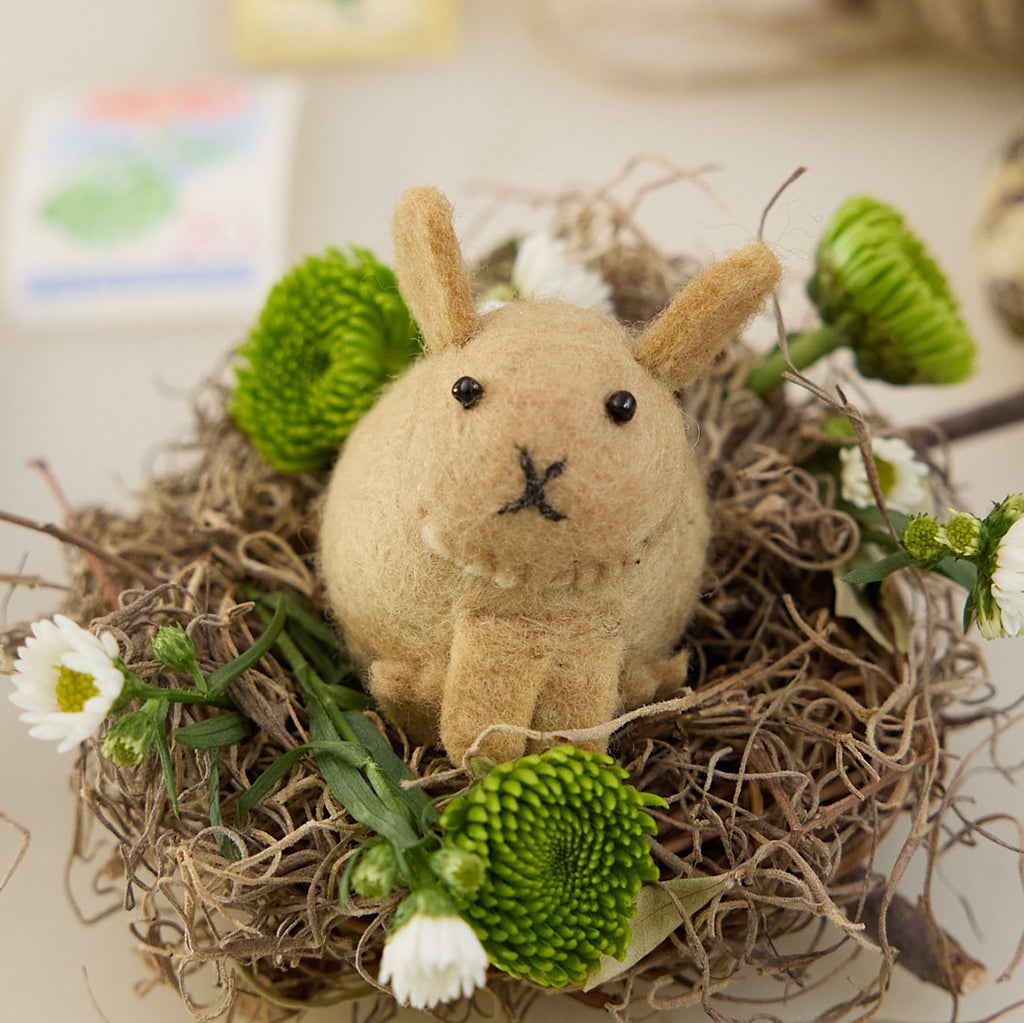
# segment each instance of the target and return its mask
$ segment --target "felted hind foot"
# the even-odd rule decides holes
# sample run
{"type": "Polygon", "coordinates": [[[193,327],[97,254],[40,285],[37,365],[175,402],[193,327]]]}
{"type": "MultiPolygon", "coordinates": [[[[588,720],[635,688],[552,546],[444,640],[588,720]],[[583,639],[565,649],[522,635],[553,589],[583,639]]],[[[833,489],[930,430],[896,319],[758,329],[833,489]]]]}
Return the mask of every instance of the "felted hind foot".
{"type": "Polygon", "coordinates": [[[401,730],[415,745],[435,745],[439,738],[439,712],[443,679],[439,673],[402,661],[379,661],[372,662],[368,670],[368,689],[387,719],[401,730]]]}
{"type": "Polygon", "coordinates": [[[688,672],[690,657],[690,648],[683,648],[671,657],[646,664],[633,666],[624,671],[621,682],[622,706],[627,709],[631,709],[658,700],[666,699],[685,685],[688,672]]]}

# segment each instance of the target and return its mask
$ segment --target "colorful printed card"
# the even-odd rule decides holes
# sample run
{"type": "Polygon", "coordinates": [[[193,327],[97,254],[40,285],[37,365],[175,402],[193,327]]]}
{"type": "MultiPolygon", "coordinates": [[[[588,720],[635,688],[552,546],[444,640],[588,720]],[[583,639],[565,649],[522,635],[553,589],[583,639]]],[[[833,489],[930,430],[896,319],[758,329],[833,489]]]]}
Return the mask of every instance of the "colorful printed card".
{"type": "Polygon", "coordinates": [[[189,86],[49,96],[29,110],[8,196],[5,283],[13,315],[30,321],[118,319],[155,316],[252,315],[282,270],[298,94],[292,83],[276,81],[252,85],[189,86]]]}
{"type": "Polygon", "coordinates": [[[317,61],[373,59],[442,54],[451,49],[457,33],[458,15],[456,0],[233,0],[232,13],[233,46],[240,60],[259,65],[317,61]]]}

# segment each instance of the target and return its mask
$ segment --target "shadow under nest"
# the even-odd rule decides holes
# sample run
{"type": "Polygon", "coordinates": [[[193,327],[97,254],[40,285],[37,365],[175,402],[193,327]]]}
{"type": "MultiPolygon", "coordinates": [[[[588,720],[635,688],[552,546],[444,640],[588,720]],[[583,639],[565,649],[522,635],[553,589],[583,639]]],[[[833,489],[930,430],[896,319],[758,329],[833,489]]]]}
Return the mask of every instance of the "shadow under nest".
{"type": "MultiPolygon", "coordinates": [[[[835,478],[821,468],[831,449],[819,425],[828,411],[814,400],[758,399],[743,388],[751,354],[737,341],[703,381],[681,397],[685,414],[700,426],[698,449],[707,470],[714,534],[700,606],[685,641],[692,647],[689,710],[634,718],[615,733],[610,749],[636,786],[666,797],[652,849],[664,877],[731,872],[732,886],[621,977],[591,992],[569,994],[593,1006],[669,1008],[698,1003],[721,1019],[708,1000],[749,965],[787,982],[798,981],[823,951],[781,956],[774,941],[819,920],[835,924],[834,941],[852,948],[865,940],[856,924],[870,899],[891,896],[896,880],[871,873],[873,851],[898,818],[909,822],[904,848],[935,850],[947,716],[984,688],[984,671],[975,647],[963,638],[950,586],[935,576],[915,578],[914,591],[888,580],[880,607],[900,607],[915,619],[907,640],[882,612],[887,649],[852,619],[836,616],[833,572],[859,545],[858,525],[836,505],[835,478]]],[[[369,833],[336,803],[310,757],[303,758],[237,829],[209,824],[210,761],[204,752],[172,747],[181,817],[172,814],[156,756],[138,768],[116,768],[93,738],[84,747],[78,764],[79,810],[74,856],[92,863],[94,889],[126,905],[150,966],[178,990],[197,1019],[239,1015],[272,1020],[315,1006],[372,994],[384,934],[381,905],[354,897],[339,906],[338,883],[349,859],[369,833]],[[101,867],[92,852],[98,820],[116,847],[101,867]],[[226,859],[219,841],[226,837],[240,858],[226,859]]],[[[128,666],[148,682],[174,686],[174,676],[149,659],[149,642],[159,626],[181,622],[195,641],[202,667],[210,671],[250,646],[262,628],[242,587],[291,592],[324,610],[314,568],[317,514],[325,476],[283,477],[268,466],[226,415],[224,392],[211,386],[197,403],[197,440],[180,448],[181,465],[154,476],[129,516],[91,509],[80,514],[84,534],[165,582],[150,590],[115,575],[121,606],[111,614],[85,560],[72,554],[73,594],[66,613],[115,633],[128,666]]],[[[269,656],[230,687],[229,695],[256,726],[253,736],[219,754],[220,801],[227,821],[240,795],[278,755],[308,739],[303,704],[283,664],[269,656]]],[[[435,798],[469,785],[437,751],[409,749],[402,736],[373,717],[435,798]]],[[[543,989],[492,970],[473,1008],[520,1019],[543,989]]],[[[856,994],[846,1007],[871,1006],[880,998],[881,980],[856,994]]],[[[172,704],[173,725],[187,724],[207,712],[172,704]]],[[[936,467],[932,485],[942,494],[946,483],[936,467]]],[[[883,945],[882,969],[895,954],[883,945]]]]}

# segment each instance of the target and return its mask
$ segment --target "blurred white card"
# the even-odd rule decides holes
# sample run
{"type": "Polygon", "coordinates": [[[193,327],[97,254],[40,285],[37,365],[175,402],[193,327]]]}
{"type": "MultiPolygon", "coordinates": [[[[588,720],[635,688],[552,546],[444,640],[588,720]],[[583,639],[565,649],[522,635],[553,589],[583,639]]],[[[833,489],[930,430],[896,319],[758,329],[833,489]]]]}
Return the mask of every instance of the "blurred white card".
{"type": "Polygon", "coordinates": [[[244,85],[196,85],[42,97],[28,112],[7,198],[5,289],[13,315],[29,322],[86,321],[252,315],[282,270],[294,138],[298,112],[298,91],[291,82],[276,80],[244,85]]]}

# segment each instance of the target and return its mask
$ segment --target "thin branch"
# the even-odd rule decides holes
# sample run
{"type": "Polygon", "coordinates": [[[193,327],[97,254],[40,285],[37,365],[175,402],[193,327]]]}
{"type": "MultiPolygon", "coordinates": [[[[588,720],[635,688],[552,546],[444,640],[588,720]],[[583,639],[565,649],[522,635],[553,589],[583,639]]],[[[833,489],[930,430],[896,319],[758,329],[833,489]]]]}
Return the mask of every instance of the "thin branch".
{"type": "Polygon", "coordinates": [[[987,982],[988,972],[984,965],[969,955],[955,939],[936,925],[924,905],[916,905],[898,894],[884,907],[885,878],[880,875],[870,875],[863,867],[856,867],[849,875],[850,881],[870,883],[872,887],[865,897],[859,918],[870,937],[879,939],[882,928],[882,912],[886,913],[885,926],[888,939],[898,951],[897,962],[919,978],[955,995],[966,994],[987,982]]]}
{"type": "Polygon", "coordinates": [[[767,217],[769,213],[780,197],[788,187],[806,172],[807,168],[803,166],[799,166],[780,186],[772,196],[762,212],[757,235],[759,241],[763,239],[764,230],[767,217]]]}
{"type": "Polygon", "coordinates": [[[28,589],[41,588],[63,590],[70,588],[64,584],[46,580],[40,576],[17,573],[0,573],[0,584],[23,587],[28,589]]]}
{"type": "Polygon", "coordinates": [[[951,442],[970,437],[989,431],[1024,422],[1024,390],[943,418],[928,425],[911,429],[909,438],[911,443],[924,447],[929,447],[941,442],[951,442]]]}
{"type": "Polygon", "coordinates": [[[29,830],[0,810],[0,823],[6,824],[21,834],[22,840],[19,849],[11,863],[0,879],[0,892],[4,888],[18,867],[28,848],[31,838],[29,830]]]}
{"type": "Polygon", "coordinates": [[[47,534],[62,542],[79,548],[95,555],[114,567],[151,587],[161,586],[160,580],[144,569],[109,551],[85,537],[78,535],[51,523],[44,524],[0,509],[0,520],[38,532],[47,534]]]}
{"type": "MultiPolygon", "coordinates": [[[[29,461],[28,465],[39,472],[59,507],[63,512],[72,531],[80,537],[84,536],[78,515],[69,501],[46,460],[41,457],[29,461]]],[[[100,557],[86,549],[85,555],[94,574],[102,589],[110,609],[115,610],[118,605],[117,593],[112,584],[100,557]]]]}

